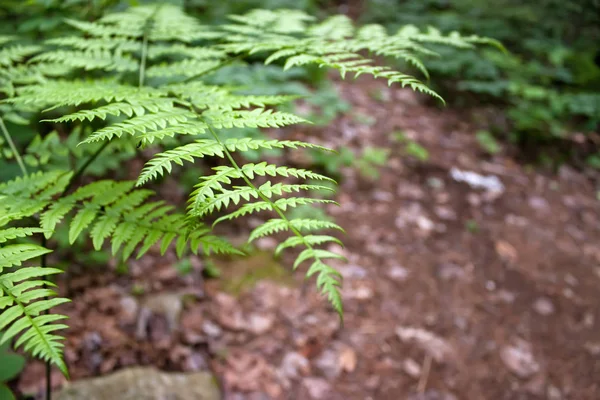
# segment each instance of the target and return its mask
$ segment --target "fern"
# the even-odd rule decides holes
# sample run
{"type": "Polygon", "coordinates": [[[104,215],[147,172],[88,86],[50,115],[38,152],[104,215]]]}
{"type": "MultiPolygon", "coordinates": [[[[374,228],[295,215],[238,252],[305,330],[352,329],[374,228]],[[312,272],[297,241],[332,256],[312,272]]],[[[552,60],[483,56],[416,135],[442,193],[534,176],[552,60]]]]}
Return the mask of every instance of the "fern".
{"type": "MultiPolygon", "coordinates": [[[[248,241],[271,235],[283,236],[276,252],[294,248],[298,253],[293,269],[307,263],[307,276],[315,276],[318,288],[342,317],[341,275],[327,263],[344,257],[319,246],[343,243],[329,232],[344,230],[329,220],[292,218],[286,214],[300,206],[338,203],[309,196],[312,191],[331,190],[332,178],[309,170],[264,162],[242,163],[244,152],[273,149],[333,151],[319,144],[279,139],[223,139],[221,130],[231,128],[280,128],[310,121],[277,108],[297,98],[284,95],[247,95],[232,86],[210,84],[205,77],[231,63],[242,63],[245,56],[264,56],[266,64],[281,64],[284,69],[310,64],[338,70],[342,76],[365,74],[440,97],[415,77],[378,64],[362,54],[367,53],[404,60],[428,76],[421,57],[435,55],[428,44],[470,48],[479,43],[496,44],[486,39],[454,33],[444,36],[434,29],[422,32],[408,25],[393,35],[377,24],[356,28],[348,18],[338,15],[321,22],[301,12],[257,10],[243,16],[231,16],[232,23],[216,27],[204,26],[177,7],[165,4],[135,7],[91,21],[66,20],[79,33],[55,38],[34,46],[15,44],[13,37],[0,37],[0,90],[6,97],[0,107],[6,118],[22,119],[21,114],[42,112],[51,133],[33,140],[25,150],[24,161],[40,170],[28,174],[23,164],[23,176],[0,184],[0,227],[0,267],[13,270],[0,272],[0,329],[9,326],[1,342],[25,331],[15,343],[66,371],[61,352],[60,336],[54,331],[65,326],[56,322],[63,316],[39,313],[66,300],[54,297],[43,277],[60,271],[51,268],[19,267],[21,263],[48,253],[45,248],[28,243],[4,244],[39,234],[51,239],[60,223],[68,226],[70,244],[87,236],[97,251],[109,246],[112,254],[127,259],[137,250],[138,258],[157,245],[163,254],[172,244],[180,257],[188,249],[194,253],[240,253],[231,244],[213,233],[205,219],[211,218],[213,225],[251,214],[266,213],[272,215],[250,233],[248,241]],[[226,163],[199,177],[183,214],[154,197],[154,192],[140,186],[202,158],[222,158],[226,163]],[[90,164],[110,160],[118,167],[120,155],[131,154],[133,146],[152,146],[154,155],[147,160],[136,181],[103,180],[79,186],[79,177],[90,164]],[[24,218],[39,222],[39,226],[23,227],[16,222],[24,218]],[[76,158],[70,168],[52,163],[65,158],[76,158]]],[[[20,161],[17,147],[12,155],[20,161]]]]}
{"type": "Polygon", "coordinates": [[[55,291],[48,288],[54,285],[46,280],[48,276],[62,272],[58,269],[45,267],[21,266],[26,262],[51,251],[35,244],[7,244],[6,241],[19,237],[29,236],[43,231],[38,228],[8,228],[0,230],[0,241],[2,245],[0,249],[0,329],[6,332],[0,337],[0,344],[3,344],[20,334],[14,347],[22,347],[33,356],[53,363],[67,376],[67,368],[62,356],[63,338],[55,332],[68,326],[56,322],[68,317],[58,314],[42,314],[48,310],[69,300],[57,297],[55,291]]]}

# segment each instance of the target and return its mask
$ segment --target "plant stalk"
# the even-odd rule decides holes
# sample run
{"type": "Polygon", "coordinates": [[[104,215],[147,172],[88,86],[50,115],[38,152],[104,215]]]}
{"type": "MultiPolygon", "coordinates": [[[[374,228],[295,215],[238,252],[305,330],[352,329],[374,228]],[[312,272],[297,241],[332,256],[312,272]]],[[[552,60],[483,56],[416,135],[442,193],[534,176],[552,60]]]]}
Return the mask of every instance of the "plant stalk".
{"type": "Polygon", "coordinates": [[[27,175],[27,170],[22,158],[15,145],[10,134],[7,129],[2,118],[0,116],[0,128],[12,151],[19,166],[23,175],[27,175]]]}

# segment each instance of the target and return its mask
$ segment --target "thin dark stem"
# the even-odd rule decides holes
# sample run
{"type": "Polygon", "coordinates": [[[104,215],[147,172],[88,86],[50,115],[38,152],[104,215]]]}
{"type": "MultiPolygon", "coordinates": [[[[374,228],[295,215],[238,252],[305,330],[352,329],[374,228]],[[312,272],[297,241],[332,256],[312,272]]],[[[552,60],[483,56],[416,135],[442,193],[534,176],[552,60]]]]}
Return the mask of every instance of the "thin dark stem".
{"type": "Polygon", "coordinates": [[[146,63],[148,48],[148,36],[147,32],[144,34],[142,46],[141,60],[139,74],[139,88],[143,87],[144,83],[145,75],[146,63]]]}
{"type": "Polygon", "coordinates": [[[186,83],[205,75],[216,70],[221,69],[221,68],[238,60],[244,59],[247,55],[248,54],[240,54],[240,55],[228,59],[210,68],[199,73],[189,77],[182,81],[182,83],[186,83]]]}
{"type": "Polygon", "coordinates": [[[1,129],[18,164],[20,168],[23,175],[27,175],[27,170],[22,159],[20,154],[13,141],[11,136],[6,127],[1,117],[0,119],[0,129],[1,129]]]}
{"type": "Polygon", "coordinates": [[[76,170],[68,184],[65,188],[61,196],[68,192],[76,181],[80,178],[91,163],[95,161],[98,157],[108,146],[111,142],[106,140],[102,145],[102,146],[97,149],[95,153],[90,156],[83,165],[76,170]]]}

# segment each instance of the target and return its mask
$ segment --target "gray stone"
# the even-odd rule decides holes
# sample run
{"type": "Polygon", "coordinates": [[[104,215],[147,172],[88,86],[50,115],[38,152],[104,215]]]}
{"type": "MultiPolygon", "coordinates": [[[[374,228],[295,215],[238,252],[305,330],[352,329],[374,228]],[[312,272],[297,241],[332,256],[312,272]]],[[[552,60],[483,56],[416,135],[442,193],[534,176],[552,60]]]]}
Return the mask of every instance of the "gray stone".
{"type": "Polygon", "coordinates": [[[407,280],[409,273],[409,272],[405,267],[398,265],[394,265],[388,270],[387,275],[389,278],[395,281],[402,282],[407,280]]]}
{"type": "Polygon", "coordinates": [[[325,379],[319,378],[310,377],[303,380],[303,385],[307,391],[310,397],[315,400],[329,398],[331,391],[331,386],[325,379]]]}
{"type": "Polygon", "coordinates": [[[164,373],[152,368],[141,367],[119,370],[118,372],[105,376],[77,381],[67,385],[53,397],[59,400],[78,400],[82,399],[91,400],[214,400],[222,399],[216,379],[208,372],[182,373],[164,373]]]}
{"type": "Polygon", "coordinates": [[[315,361],[315,365],[318,370],[329,379],[334,379],[338,377],[341,373],[341,367],[339,363],[338,356],[337,352],[329,349],[323,351],[319,357],[315,361]]]}
{"type": "Polygon", "coordinates": [[[500,354],[500,358],[509,370],[516,375],[522,378],[527,378],[537,373],[540,369],[540,365],[535,359],[531,349],[531,344],[520,339],[514,346],[506,346],[501,349],[500,354]]]}
{"type": "Polygon", "coordinates": [[[555,308],[553,304],[548,298],[544,297],[540,297],[534,302],[533,307],[535,311],[539,314],[543,316],[548,316],[553,314],[555,310],[555,308]]]}

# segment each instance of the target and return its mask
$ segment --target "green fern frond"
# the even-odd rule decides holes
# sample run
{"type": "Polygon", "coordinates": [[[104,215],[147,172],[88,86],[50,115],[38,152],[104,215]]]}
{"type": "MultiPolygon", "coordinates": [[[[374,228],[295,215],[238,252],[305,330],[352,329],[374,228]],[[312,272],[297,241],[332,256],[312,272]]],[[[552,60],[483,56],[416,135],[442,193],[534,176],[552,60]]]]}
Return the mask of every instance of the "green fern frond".
{"type": "Polygon", "coordinates": [[[223,221],[233,219],[250,214],[268,210],[271,211],[276,211],[277,208],[285,212],[288,208],[292,208],[303,205],[309,205],[318,203],[325,204],[339,204],[333,200],[299,197],[301,198],[293,197],[291,198],[281,198],[272,203],[263,201],[248,203],[244,204],[235,211],[221,217],[216,220],[213,224],[213,226],[223,221]]]}
{"type": "Polygon", "coordinates": [[[194,162],[194,158],[202,158],[206,156],[215,156],[224,157],[222,146],[218,142],[208,139],[203,140],[198,140],[194,143],[191,143],[165,152],[157,154],[154,158],[147,162],[138,179],[137,186],[142,185],[151,179],[155,179],[158,175],[163,175],[165,170],[169,174],[172,169],[172,163],[183,165],[183,161],[194,162]]]}
{"type": "Polygon", "coordinates": [[[221,64],[221,61],[217,60],[205,60],[190,59],[182,61],[153,66],[148,69],[147,73],[149,77],[190,77],[202,74],[213,69],[221,64]]]}
{"type": "MultiPolygon", "coordinates": [[[[58,314],[40,315],[54,306],[70,301],[67,299],[55,297],[56,293],[46,287],[54,285],[46,281],[36,278],[45,278],[63,271],[54,268],[28,267],[12,268],[21,266],[25,262],[50,252],[51,251],[35,244],[11,244],[0,247],[0,330],[5,331],[0,340],[0,345],[21,334],[15,344],[15,348],[22,347],[33,356],[54,364],[68,377],[68,372],[62,356],[63,338],[54,332],[68,327],[54,322],[68,317],[58,314]]],[[[17,237],[27,236],[42,231],[37,228],[10,228],[0,230],[0,237],[5,238],[2,242],[17,237]]]]}
{"type": "Polygon", "coordinates": [[[57,50],[55,51],[42,53],[32,58],[30,62],[60,62],[70,67],[83,69],[87,71],[98,69],[105,71],[114,71],[118,72],[137,71],[139,67],[138,62],[132,58],[105,50],[73,51],[57,50]]]}
{"type": "Polygon", "coordinates": [[[162,96],[160,91],[147,87],[139,88],[134,86],[119,84],[114,82],[98,80],[88,82],[86,81],[74,81],[57,80],[53,81],[49,81],[42,85],[32,85],[19,88],[17,97],[4,100],[13,104],[25,105],[29,105],[42,107],[51,105],[54,108],[66,106],[78,106],[82,104],[99,102],[100,101],[111,102],[115,101],[120,102],[129,99],[139,99],[162,96]]]}
{"type": "Polygon", "coordinates": [[[277,255],[287,248],[301,246],[307,243],[311,245],[318,245],[329,242],[333,242],[338,244],[343,247],[343,243],[338,239],[332,236],[326,235],[307,235],[302,238],[297,236],[290,237],[283,242],[278,245],[275,251],[276,256],[277,255]]]}
{"type": "Polygon", "coordinates": [[[125,102],[119,102],[113,103],[93,109],[87,110],[83,110],[54,119],[45,121],[60,123],[76,121],[82,121],[86,120],[91,121],[95,119],[105,120],[109,115],[118,116],[122,114],[128,117],[145,115],[148,112],[155,113],[161,111],[168,111],[174,109],[172,99],[158,98],[143,98],[136,99],[133,95],[125,102]]]}
{"type": "Polygon", "coordinates": [[[5,229],[0,230],[0,243],[4,243],[8,240],[30,236],[36,233],[44,232],[44,230],[40,228],[34,228],[15,227],[11,228],[5,229]]]}
{"type": "Polygon", "coordinates": [[[166,129],[168,125],[173,126],[177,126],[195,118],[195,115],[187,110],[172,107],[150,114],[140,115],[125,121],[108,126],[97,131],[82,141],[82,143],[91,143],[104,140],[110,140],[115,136],[119,138],[125,134],[134,135],[166,129]]]}
{"type": "Polygon", "coordinates": [[[95,51],[113,50],[128,51],[136,51],[140,49],[140,43],[134,40],[116,37],[104,38],[85,38],[77,36],[69,36],[65,37],[62,37],[50,39],[45,42],[46,44],[55,45],[61,47],[71,47],[78,50],[95,51]]]}
{"type": "Polygon", "coordinates": [[[20,62],[24,60],[28,57],[40,51],[42,47],[33,45],[28,46],[18,45],[13,45],[15,46],[6,47],[0,50],[0,66],[9,66],[15,63],[20,62]]]}
{"type": "Polygon", "coordinates": [[[250,127],[275,128],[300,123],[309,123],[305,119],[289,113],[266,110],[262,108],[257,108],[250,111],[214,111],[212,110],[206,111],[202,114],[209,124],[219,129],[223,128],[244,127],[250,127]]]}

